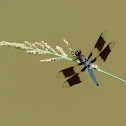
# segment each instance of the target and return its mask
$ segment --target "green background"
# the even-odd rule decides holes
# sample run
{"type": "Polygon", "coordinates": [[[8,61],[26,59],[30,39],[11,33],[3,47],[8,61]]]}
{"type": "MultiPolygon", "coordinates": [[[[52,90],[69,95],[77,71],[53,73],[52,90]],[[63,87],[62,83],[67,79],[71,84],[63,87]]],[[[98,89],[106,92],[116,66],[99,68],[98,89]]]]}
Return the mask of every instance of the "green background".
{"type": "MultiPolygon", "coordinates": [[[[3,46],[5,47],[0,47],[0,101],[0,126],[85,126],[126,126],[126,84],[122,82],[97,71],[94,71],[100,86],[97,87],[90,77],[84,82],[79,85],[71,87],[63,90],[62,85],[65,80],[60,80],[55,77],[58,71],[74,64],[73,62],[65,60],[48,63],[39,63],[39,59],[45,59],[54,56],[44,55],[31,55],[20,50],[3,46]]],[[[126,0],[31,0],[0,0],[0,41],[5,40],[5,41],[23,43],[24,41],[28,41],[32,43],[36,41],[39,42],[43,40],[44,41],[54,48],[58,45],[64,48],[65,53],[68,51],[63,44],[64,37],[71,45],[74,50],[80,49],[87,56],[102,32],[106,30],[108,31],[108,42],[113,41],[117,42],[111,54],[108,58],[106,62],[101,68],[101,69],[124,79],[126,79],[126,61],[125,57],[126,43],[126,0]]]]}

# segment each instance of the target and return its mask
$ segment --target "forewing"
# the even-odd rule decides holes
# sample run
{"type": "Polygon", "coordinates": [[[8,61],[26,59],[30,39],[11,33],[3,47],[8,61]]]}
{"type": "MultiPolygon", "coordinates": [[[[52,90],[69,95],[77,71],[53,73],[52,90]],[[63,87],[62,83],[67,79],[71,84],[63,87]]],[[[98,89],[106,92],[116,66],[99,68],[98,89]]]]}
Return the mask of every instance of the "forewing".
{"type": "Polygon", "coordinates": [[[83,70],[84,65],[83,67],[82,63],[78,63],[80,64],[77,64],[68,68],[62,70],[58,72],[56,76],[58,77],[56,78],[60,78],[60,79],[69,77],[79,72],[79,70],[80,72],[82,68],[83,70]]]}
{"type": "Polygon", "coordinates": [[[89,55],[88,58],[89,60],[91,58],[92,59],[97,56],[98,56],[98,55],[101,51],[106,41],[107,35],[107,31],[103,31],[105,32],[102,32],[98,40],[97,41],[97,42],[89,55]]]}

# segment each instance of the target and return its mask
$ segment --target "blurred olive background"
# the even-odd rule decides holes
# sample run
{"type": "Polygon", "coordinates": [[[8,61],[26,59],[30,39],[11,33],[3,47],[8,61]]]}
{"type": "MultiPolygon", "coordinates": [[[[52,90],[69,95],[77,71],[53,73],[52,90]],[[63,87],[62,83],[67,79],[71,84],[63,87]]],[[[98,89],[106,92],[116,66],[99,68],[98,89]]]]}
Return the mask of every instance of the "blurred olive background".
{"type": "MultiPolygon", "coordinates": [[[[39,59],[46,59],[55,56],[45,55],[31,55],[17,49],[4,46],[5,47],[0,47],[0,83],[0,125],[3,126],[85,126],[83,125],[90,126],[126,126],[126,84],[118,80],[97,71],[94,71],[100,86],[98,88],[89,77],[85,82],[67,89],[63,89],[62,85],[65,80],[60,80],[56,78],[57,71],[75,64],[73,62],[65,60],[48,63],[39,63],[39,59]]],[[[0,0],[0,41],[5,40],[5,41],[23,43],[24,41],[28,41],[32,43],[38,41],[36,42],[44,41],[54,48],[58,45],[60,46],[68,53],[67,49],[63,43],[64,38],[70,43],[74,50],[80,49],[87,56],[102,32],[106,30],[108,31],[108,42],[115,40],[116,44],[107,60],[101,69],[122,78],[126,80],[126,30],[126,0],[76,0],[21,0],[0,0]]]]}

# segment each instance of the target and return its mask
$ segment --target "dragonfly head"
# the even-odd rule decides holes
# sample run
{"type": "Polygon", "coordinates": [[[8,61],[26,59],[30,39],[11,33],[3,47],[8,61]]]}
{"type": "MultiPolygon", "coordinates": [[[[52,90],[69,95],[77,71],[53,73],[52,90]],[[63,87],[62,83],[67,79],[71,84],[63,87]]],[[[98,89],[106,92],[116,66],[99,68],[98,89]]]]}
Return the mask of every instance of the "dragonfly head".
{"type": "Polygon", "coordinates": [[[78,49],[75,53],[75,54],[78,58],[81,54],[81,51],[79,50],[78,49]]]}

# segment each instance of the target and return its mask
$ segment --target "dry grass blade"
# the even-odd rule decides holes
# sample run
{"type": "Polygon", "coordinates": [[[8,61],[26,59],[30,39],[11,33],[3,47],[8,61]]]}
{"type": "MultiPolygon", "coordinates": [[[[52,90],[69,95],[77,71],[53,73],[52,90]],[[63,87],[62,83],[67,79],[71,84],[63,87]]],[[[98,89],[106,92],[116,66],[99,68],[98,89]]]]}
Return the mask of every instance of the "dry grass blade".
{"type": "Polygon", "coordinates": [[[61,47],[57,46],[56,45],[56,49],[63,55],[61,56],[67,57],[67,55],[61,47]]]}
{"type": "Polygon", "coordinates": [[[75,51],[71,48],[69,43],[67,43],[69,42],[64,39],[64,43],[68,49],[69,51],[69,53],[71,53],[73,58],[76,59],[75,51]]]}
{"type": "Polygon", "coordinates": [[[38,62],[46,62],[57,61],[61,59],[61,57],[55,57],[57,58],[53,58],[41,60],[38,62]]]}

